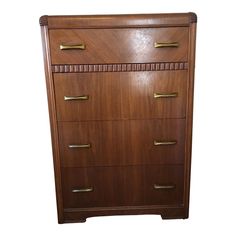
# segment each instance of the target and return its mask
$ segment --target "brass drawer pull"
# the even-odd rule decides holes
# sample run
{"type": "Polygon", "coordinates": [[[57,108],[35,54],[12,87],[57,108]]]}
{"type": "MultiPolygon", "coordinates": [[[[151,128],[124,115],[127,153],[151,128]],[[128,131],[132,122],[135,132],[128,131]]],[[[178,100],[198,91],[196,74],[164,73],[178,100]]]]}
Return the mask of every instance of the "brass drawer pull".
{"type": "Polygon", "coordinates": [[[159,48],[174,47],[178,47],[179,45],[179,43],[177,42],[155,42],[154,45],[155,48],[159,48]]]}
{"type": "Polygon", "coordinates": [[[154,189],[158,190],[165,189],[174,189],[175,187],[175,185],[162,185],[154,184],[154,187],[153,185],[154,189]]]}
{"type": "Polygon", "coordinates": [[[156,99],[161,98],[173,98],[178,96],[178,93],[174,92],[176,93],[168,93],[164,94],[160,93],[154,93],[153,97],[156,99]]]}
{"type": "Polygon", "coordinates": [[[93,187],[90,187],[88,188],[73,189],[72,192],[73,193],[77,193],[88,192],[92,192],[93,191],[93,187]]]}
{"type": "Polygon", "coordinates": [[[177,141],[158,141],[154,140],[154,146],[170,145],[174,145],[177,144],[177,141]]]}
{"type": "Polygon", "coordinates": [[[85,50],[86,49],[86,45],[82,43],[83,44],[71,45],[67,45],[61,44],[60,47],[61,50],[74,50],[72,49],[85,50]]]}
{"type": "Polygon", "coordinates": [[[91,148],[91,144],[72,144],[67,146],[70,148],[91,148]]]}
{"type": "Polygon", "coordinates": [[[89,96],[87,95],[83,95],[81,96],[64,96],[64,100],[66,101],[79,100],[88,100],[89,98],[89,96]]]}

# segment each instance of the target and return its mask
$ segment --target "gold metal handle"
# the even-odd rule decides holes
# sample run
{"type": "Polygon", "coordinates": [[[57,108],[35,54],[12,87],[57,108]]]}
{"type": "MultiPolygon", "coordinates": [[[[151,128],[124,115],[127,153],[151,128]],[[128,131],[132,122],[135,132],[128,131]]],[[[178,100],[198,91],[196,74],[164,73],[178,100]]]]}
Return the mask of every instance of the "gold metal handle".
{"type": "Polygon", "coordinates": [[[177,141],[158,141],[154,140],[154,146],[170,145],[174,145],[177,144],[177,141]]]}
{"type": "Polygon", "coordinates": [[[178,47],[179,45],[179,43],[177,42],[155,42],[154,45],[155,48],[159,48],[174,47],[178,47]]]}
{"type": "Polygon", "coordinates": [[[84,188],[74,189],[73,188],[72,193],[77,193],[88,192],[92,192],[93,191],[93,187],[87,187],[89,188],[84,188]]]}
{"type": "Polygon", "coordinates": [[[83,95],[81,96],[64,96],[64,100],[66,101],[79,100],[88,100],[89,98],[89,96],[87,95],[83,95]]]}
{"type": "Polygon", "coordinates": [[[67,146],[70,148],[91,148],[91,144],[71,144],[67,146]]]}
{"type": "Polygon", "coordinates": [[[71,50],[76,49],[81,50],[85,50],[86,46],[86,45],[82,43],[82,44],[71,45],[67,45],[61,44],[60,47],[61,50],[71,50]]]}
{"type": "Polygon", "coordinates": [[[179,96],[177,95],[179,94],[175,92],[173,93],[165,93],[167,94],[159,93],[154,93],[153,96],[155,99],[162,98],[171,98],[179,96]]]}
{"type": "Polygon", "coordinates": [[[154,184],[154,187],[153,185],[154,189],[158,190],[165,189],[174,189],[175,187],[175,185],[162,185],[154,184]]]}

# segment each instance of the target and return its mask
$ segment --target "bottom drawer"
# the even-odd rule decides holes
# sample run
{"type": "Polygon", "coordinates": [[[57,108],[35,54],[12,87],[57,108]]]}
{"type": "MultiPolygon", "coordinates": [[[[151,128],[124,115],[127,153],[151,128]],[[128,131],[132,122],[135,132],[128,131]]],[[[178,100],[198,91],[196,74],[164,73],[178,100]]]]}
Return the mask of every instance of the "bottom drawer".
{"type": "Polygon", "coordinates": [[[178,205],[183,203],[183,193],[184,173],[182,165],[162,166],[143,166],[138,166],[99,167],[79,168],[62,168],[62,178],[63,196],[64,208],[75,208],[98,207],[127,206],[148,205],[178,205]]]}

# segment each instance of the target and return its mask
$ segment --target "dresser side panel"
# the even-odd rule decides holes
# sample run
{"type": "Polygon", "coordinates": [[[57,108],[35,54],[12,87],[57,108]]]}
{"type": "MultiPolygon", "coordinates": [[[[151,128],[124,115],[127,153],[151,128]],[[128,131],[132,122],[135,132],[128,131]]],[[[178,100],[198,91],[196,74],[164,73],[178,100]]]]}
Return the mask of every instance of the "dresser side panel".
{"type": "Polygon", "coordinates": [[[60,160],[59,153],[58,130],[57,126],[56,113],[55,97],[53,81],[53,77],[51,69],[51,62],[49,40],[48,31],[48,27],[46,26],[41,26],[41,32],[43,48],[44,63],[45,73],[46,83],[48,102],[49,115],[50,119],[51,137],[52,144],[53,158],[54,168],[55,184],[57,200],[58,220],[59,223],[63,223],[64,219],[63,214],[63,203],[62,194],[61,175],[60,160]]]}
{"type": "Polygon", "coordinates": [[[190,27],[189,36],[189,53],[188,57],[189,65],[189,78],[187,86],[187,92],[186,117],[186,135],[185,156],[185,174],[184,181],[185,179],[184,188],[184,202],[186,218],[188,218],[189,210],[190,185],[191,166],[191,162],[192,140],[192,134],[193,112],[193,107],[194,85],[194,78],[195,62],[195,58],[196,36],[196,23],[192,23],[190,27]]]}

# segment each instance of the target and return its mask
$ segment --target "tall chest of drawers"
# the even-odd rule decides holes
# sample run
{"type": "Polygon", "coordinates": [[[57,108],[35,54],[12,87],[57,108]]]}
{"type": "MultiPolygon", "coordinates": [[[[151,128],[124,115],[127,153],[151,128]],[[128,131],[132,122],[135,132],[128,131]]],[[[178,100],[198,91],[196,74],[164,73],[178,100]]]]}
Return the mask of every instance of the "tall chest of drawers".
{"type": "Polygon", "coordinates": [[[195,44],[197,16],[193,13],[173,14],[109,15],[85,16],[44,16],[40,18],[43,46],[52,140],[54,166],[59,223],[74,222],[84,222],[87,217],[109,215],[136,214],[159,214],[163,219],[176,218],[188,218],[189,204],[193,94],[195,44]]]}

